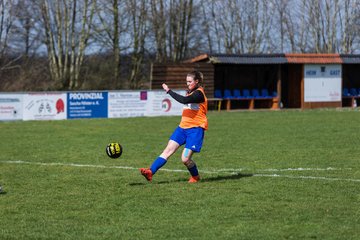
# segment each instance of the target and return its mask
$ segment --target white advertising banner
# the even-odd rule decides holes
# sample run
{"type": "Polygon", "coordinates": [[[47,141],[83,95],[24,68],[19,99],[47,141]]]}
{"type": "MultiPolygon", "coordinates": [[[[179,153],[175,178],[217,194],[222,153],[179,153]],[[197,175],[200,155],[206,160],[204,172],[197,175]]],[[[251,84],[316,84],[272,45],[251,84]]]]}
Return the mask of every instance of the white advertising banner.
{"type": "MultiPolygon", "coordinates": [[[[183,104],[181,104],[175,100],[169,95],[164,91],[152,91],[148,92],[148,105],[147,107],[146,116],[166,116],[177,115],[181,115],[183,107],[183,104]]],[[[174,91],[177,93],[181,95],[185,95],[187,91],[174,91]]]]}
{"type": "Polygon", "coordinates": [[[23,120],[57,120],[66,119],[67,115],[66,111],[67,93],[52,93],[33,93],[25,94],[23,98],[24,103],[23,106],[23,120]]]}
{"type": "MultiPolygon", "coordinates": [[[[179,103],[173,99],[167,94],[163,91],[145,91],[114,91],[108,93],[108,117],[111,118],[140,117],[138,116],[152,116],[181,115],[183,105],[179,103]]],[[[178,93],[184,95],[186,91],[175,91],[178,93]]]]}
{"type": "MultiPolygon", "coordinates": [[[[78,108],[78,101],[84,105],[79,107],[85,108],[88,107],[94,113],[85,117],[90,118],[100,117],[119,118],[150,116],[180,116],[184,105],[179,103],[170,96],[161,90],[143,90],[141,91],[119,91],[101,92],[102,100],[91,101],[91,108],[86,105],[89,101],[85,101],[81,94],[86,94],[88,93],[56,92],[37,92],[18,94],[0,94],[0,120],[58,120],[74,118],[80,118],[69,115],[70,111],[74,112],[74,106],[78,108]],[[71,97],[75,94],[79,99],[74,99],[71,97]]],[[[177,94],[185,95],[186,91],[177,90],[177,94]]],[[[96,92],[91,94],[101,94],[96,92]]]]}
{"type": "Polygon", "coordinates": [[[147,91],[119,91],[115,92],[108,92],[108,118],[119,118],[132,117],[145,116],[147,100],[147,91]]]}
{"type": "Polygon", "coordinates": [[[342,70],[341,65],[337,64],[333,65],[304,65],[304,102],[336,102],[341,101],[341,94],[342,70]]]}
{"type": "Polygon", "coordinates": [[[23,95],[21,94],[1,94],[0,97],[0,120],[22,120],[23,115],[22,111],[23,105],[23,95]]]}

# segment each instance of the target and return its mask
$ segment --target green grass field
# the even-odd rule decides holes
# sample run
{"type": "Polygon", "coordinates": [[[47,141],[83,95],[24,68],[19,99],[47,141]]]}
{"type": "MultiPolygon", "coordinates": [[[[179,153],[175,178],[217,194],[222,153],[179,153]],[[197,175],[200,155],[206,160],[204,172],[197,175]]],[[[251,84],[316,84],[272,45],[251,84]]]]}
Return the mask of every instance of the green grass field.
{"type": "Polygon", "coordinates": [[[180,160],[180,151],[155,175],[152,183],[147,183],[137,170],[141,167],[148,167],[164,148],[170,135],[179,122],[180,117],[166,117],[53,121],[0,122],[0,182],[4,191],[0,196],[0,239],[232,239],[360,239],[360,112],[356,110],[339,110],[209,112],[209,130],[206,134],[202,152],[194,157],[203,180],[196,184],[187,184],[189,175],[180,160]],[[105,147],[111,141],[119,141],[125,149],[120,159],[111,159],[106,156],[105,147]]]}

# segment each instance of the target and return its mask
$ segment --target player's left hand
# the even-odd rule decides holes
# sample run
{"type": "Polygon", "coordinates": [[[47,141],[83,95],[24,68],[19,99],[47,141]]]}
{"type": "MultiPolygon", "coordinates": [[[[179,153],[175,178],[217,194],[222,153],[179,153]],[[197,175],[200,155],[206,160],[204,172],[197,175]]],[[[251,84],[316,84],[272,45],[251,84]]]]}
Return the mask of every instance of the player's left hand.
{"type": "Polygon", "coordinates": [[[168,86],[166,85],[168,84],[163,83],[162,85],[163,89],[167,92],[170,90],[168,86]]]}

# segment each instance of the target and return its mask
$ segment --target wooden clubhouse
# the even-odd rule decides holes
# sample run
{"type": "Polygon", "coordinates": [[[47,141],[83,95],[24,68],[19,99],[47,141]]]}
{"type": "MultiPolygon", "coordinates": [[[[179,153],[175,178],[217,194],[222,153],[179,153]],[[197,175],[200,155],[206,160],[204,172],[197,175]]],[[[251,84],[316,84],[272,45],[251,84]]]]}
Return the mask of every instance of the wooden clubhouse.
{"type": "Polygon", "coordinates": [[[206,93],[212,105],[219,109],[263,109],[298,108],[302,109],[315,108],[350,107],[355,107],[359,104],[360,92],[360,55],[322,54],[243,54],[239,55],[227,54],[203,54],[178,64],[157,64],[153,66],[151,88],[156,89],[161,88],[161,83],[166,82],[172,89],[185,89],[185,77],[187,73],[195,69],[204,73],[204,85],[206,93]]]}

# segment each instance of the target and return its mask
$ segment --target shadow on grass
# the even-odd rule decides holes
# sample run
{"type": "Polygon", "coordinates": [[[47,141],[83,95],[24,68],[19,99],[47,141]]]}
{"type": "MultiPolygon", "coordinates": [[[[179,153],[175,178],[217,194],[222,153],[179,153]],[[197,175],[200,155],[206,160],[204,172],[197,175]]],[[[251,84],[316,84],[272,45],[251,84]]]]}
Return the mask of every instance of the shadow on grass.
{"type": "Polygon", "coordinates": [[[223,176],[219,176],[207,178],[202,179],[201,181],[204,182],[221,181],[224,180],[235,180],[240,179],[246,177],[251,177],[254,175],[252,174],[246,174],[238,173],[236,174],[227,175],[223,176]]]}
{"type": "MultiPolygon", "coordinates": [[[[202,178],[200,182],[211,182],[216,181],[233,180],[237,180],[246,177],[251,177],[254,175],[252,174],[246,174],[239,173],[235,174],[212,177],[202,178]]],[[[153,184],[168,184],[178,182],[186,182],[189,180],[187,179],[181,178],[183,179],[179,179],[168,181],[157,181],[150,183],[153,184]]],[[[149,182],[145,182],[139,183],[139,182],[137,183],[129,183],[130,186],[140,186],[144,185],[149,184],[149,182]]]]}

